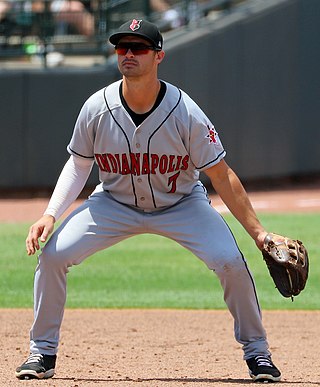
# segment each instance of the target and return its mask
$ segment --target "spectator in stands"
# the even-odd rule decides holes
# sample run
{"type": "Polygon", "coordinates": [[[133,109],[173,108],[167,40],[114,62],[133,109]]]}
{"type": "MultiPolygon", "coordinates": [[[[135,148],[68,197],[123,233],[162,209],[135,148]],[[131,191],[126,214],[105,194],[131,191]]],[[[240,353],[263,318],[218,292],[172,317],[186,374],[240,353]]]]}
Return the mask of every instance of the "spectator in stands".
{"type": "Polygon", "coordinates": [[[0,22],[5,18],[7,13],[10,8],[10,6],[8,2],[6,1],[0,1],[0,22]]]}
{"type": "MultiPolygon", "coordinates": [[[[75,28],[76,32],[82,35],[91,36],[94,34],[94,17],[86,8],[82,1],[76,0],[54,0],[49,2],[50,4],[49,10],[52,12],[52,17],[54,22],[62,22],[75,28]]],[[[5,19],[9,19],[13,23],[19,26],[20,13],[36,14],[39,14],[45,11],[45,0],[26,1],[6,0],[8,1],[0,0],[0,23],[5,19]]],[[[32,30],[32,19],[30,19],[29,29],[32,30]]]]}
{"type": "Polygon", "coordinates": [[[182,18],[178,11],[172,6],[171,6],[169,2],[164,0],[150,0],[150,6],[153,11],[161,13],[161,18],[164,23],[167,24],[169,29],[173,29],[179,27],[183,24],[182,22],[182,18]]]}
{"type": "MultiPolygon", "coordinates": [[[[56,22],[64,22],[76,29],[76,31],[82,35],[88,36],[92,36],[94,33],[94,18],[92,14],[86,9],[82,1],[76,0],[53,0],[50,5],[50,9],[53,14],[53,17],[56,22]]],[[[34,12],[39,12],[43,11],[44,7],[44,1],[38,1],[33,3],[33,8],[34,12]]]]}
{"type": "Polygon", "coordinates": [[[6,35],[6,28],[7,30],[6,21],[6,16],[9,9],[9,6],[7,2],[3,1],[0,0],[0,35],[6,35]]]}

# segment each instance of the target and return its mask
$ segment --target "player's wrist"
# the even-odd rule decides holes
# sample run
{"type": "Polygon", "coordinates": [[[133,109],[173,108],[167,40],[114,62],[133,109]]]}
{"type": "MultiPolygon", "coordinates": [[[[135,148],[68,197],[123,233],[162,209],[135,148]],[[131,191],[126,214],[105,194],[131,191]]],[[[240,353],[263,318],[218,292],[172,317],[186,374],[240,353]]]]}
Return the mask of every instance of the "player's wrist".
{"type": "Polygon", "coordinates": [[[264,230],[257,232],[256,236],[253,237],[258,248],[261,250],[263,249],[265,239],[268,234],[268,232],[264,230]]]}
{"type": "Polygon", "coordinates": [[[54,214],[53,213],[52,214],[50,210],[46,210],[43,215],[43,217],[44,217],[52,221],[53,221],[54,224],[56,222],[56,218],[54,214]]]}

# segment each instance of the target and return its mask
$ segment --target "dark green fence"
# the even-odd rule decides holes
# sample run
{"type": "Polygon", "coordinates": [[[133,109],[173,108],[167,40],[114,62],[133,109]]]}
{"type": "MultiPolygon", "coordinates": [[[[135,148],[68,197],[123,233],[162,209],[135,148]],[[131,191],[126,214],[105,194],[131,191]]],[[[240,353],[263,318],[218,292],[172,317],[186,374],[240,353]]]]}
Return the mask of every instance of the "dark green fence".
{"type": "MultiPolygon", "coordinates": [[[[301,176],[320,173],[319,145],[320,141],[319,121],[320,109],[320,0],[264,0],[250,3],[257,5],[235,11],[217,21],[208,21],[165,35],[166,58],[160,67],[160,77],[183,88],[203,109],[214,123],[227,150],[227,161],[244,180],[293,176],[301,176]]],[[[32,71],[0,71],[0,113],[1,123],[0,162],[1,168],[0,189],[52,187],[68,155],[66,148],[72,133],[74,123],[82,104],[90,94],[120,77],[112,61],[107,65],[96,68],[73,70],[63,68],[32,71]]],[[[93,185],[97,181],[94,175],[90,181],[93,185]]]]}

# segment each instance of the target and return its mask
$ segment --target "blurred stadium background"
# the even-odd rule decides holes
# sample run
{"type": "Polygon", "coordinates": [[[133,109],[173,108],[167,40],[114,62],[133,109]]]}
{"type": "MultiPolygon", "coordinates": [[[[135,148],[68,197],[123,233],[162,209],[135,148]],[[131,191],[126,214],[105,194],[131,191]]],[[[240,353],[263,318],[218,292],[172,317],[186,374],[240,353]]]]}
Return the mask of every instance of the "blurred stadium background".
{"type": "Polygon", "coordinates": [[[53,51],[68,55],[98,55],[107,56],[112,53],[111,47],[107,45],[107,36],[120,25],[131,18],[145,18],[157,24],[163,33],[198,21],[204,18],[208,18],[210,14],[225,13],[237,4],[246,2],[242,0],[216,0],[212,1],[204,0],[185,0],[181,1],[163,0],[50,0],[0,0],[0,11],[1,57],[20,57],[25,54],[31,56],[35,54],[42,55],[42,65],[52,67],[62,64],[63,56],[50,55],[53,51]]]}
{"type": "MultiPolygon", "coordinates": [[[[71,136],[75,119],[83,102],[92,93],[119,78],[113,49],[107,42],[108,35],[121,24],[131,18],[145,18],[157,24],[164,35],[166,59],[160,66],[160,77],[177,85],[193,97],[213,121],[227,150],[227,161],[247,185],[267,185],[271,182],[301,184],[319,182],[320,170],[319,145],[320,79],[320,0],[186,0],[182,1],[162,0],[0,0],[0,112],[1,126],[0,159],[1,166],[0,195],[27,192],[46,193],[52,189],[63,165],[68,157],[66,146],[71,136]]],[[[88,186],[97,184],[97,171],[93,170],[88,186]]]]}

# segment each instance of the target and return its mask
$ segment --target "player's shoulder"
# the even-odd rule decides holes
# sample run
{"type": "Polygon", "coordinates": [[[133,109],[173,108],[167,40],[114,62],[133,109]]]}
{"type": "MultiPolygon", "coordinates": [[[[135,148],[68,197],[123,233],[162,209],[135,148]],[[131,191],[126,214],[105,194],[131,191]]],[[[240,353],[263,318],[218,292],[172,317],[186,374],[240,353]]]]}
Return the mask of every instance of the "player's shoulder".
{"type": "Polygon", "coordinates": [[[202,113],[201,109],[197,103],[183,90],[167,82],[165,82],[166,84],[168,93],[167,94],[169,99],[173,102],[173,101],[177,101],[177,107],[176,112],[180,112],[180,114],[184,112],[185,114],[190,115],[202,113]]]}
{"type": "Polygon", "coordinates": [[[106,101],[107,103],[106,98],[112,96],[112,99],[113,98],[120,93],[116,93],[116,90],[119,90],[119,87],[120,81],[118,81],[111,83],[111,84],[100,89],[94,93],[85,101],[85,105],[86,105],[91,108],[95,108],[93,107],[105,109],[107,108],[106,101]]]}
{"type": "Polygon", "coordinates": [[[106,113],[108,111],[107,94],[116,95],[118,94],[113,91],[119,86],[119,82],[115,82],[107,86],[103,87],[92,94],[87,98],[82,107],[80,114],[86,116],[89,121],[90,121],[101,115],[106,113]]]}

